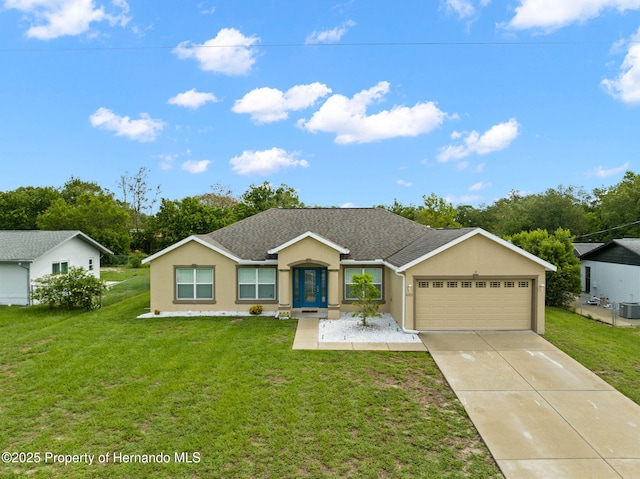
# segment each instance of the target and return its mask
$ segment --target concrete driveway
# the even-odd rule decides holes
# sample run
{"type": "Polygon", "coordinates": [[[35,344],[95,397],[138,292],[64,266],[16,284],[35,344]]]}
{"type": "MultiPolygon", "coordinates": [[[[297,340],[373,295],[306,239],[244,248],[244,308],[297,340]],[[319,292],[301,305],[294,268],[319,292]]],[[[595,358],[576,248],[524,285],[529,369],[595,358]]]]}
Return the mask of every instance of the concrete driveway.
{"type": "Polygon", "coordinates": [[[578,478],[616,479],[640,477],[640,407],[554,346],[533,332],[494,332],[444,333],[421,334],[421,338],[459,399],[507,478],[578,478]]]}

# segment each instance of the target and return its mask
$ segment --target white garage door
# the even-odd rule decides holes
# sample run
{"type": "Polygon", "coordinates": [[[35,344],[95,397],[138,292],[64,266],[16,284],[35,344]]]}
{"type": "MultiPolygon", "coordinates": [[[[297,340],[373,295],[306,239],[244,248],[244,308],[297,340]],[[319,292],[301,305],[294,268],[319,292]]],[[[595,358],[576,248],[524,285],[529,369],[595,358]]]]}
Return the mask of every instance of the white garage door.
{"type": "Polygon", "coordinates": [[[24,268],[16,264],[0,264],[0,304],[5,305],[11,304],[18,305],[29,305],[28,271],[24,268]]]}
{"type": "Polygon", "coordinates": [[[452,280],[444,279],[442,280],[418,280],[416,286],[416,330],[532,330],[532,281],[528,279],[452,280]]]}

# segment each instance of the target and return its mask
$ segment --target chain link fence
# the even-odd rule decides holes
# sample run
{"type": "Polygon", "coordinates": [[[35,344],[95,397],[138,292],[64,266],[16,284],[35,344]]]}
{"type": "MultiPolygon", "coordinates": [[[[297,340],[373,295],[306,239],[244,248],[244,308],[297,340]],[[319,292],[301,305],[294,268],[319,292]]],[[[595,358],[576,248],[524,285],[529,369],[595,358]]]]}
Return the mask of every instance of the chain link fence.
{"type": "Polygon", "coordinates": [[[145,275],[131,278],[123,281],[115,282],[108,282],[106,291],[101,295],[101,307],[108,306],[150,290],[150,285],[149,276],[145,275]]]}

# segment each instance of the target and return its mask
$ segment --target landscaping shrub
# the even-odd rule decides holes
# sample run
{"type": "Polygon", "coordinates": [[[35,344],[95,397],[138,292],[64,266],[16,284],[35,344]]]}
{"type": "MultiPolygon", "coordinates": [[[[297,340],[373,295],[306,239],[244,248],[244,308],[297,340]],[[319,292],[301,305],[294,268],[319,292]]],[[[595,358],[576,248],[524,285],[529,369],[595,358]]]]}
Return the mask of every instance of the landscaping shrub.
{"type": "Polygon", "coordinates": [[[97,309],[100,305],[100,296],[105,288],[105,284],[81,267],[71,267],[67,273],[46,275],[36,280],[36,286],[32,294],[32,299],[37,302],[49,305],[49,307],[59,307],[65,309],[69,309],[80,308],[88,310],[97,309]]]}
{"type": "Polygon", "coordinates": [[[260,315],[262,314],[264,309],[262,305],[253,305],[249,310],[250,314],[255,315],[260,315]]]}
{"type": "Polygon", "coordinates": [[[380,296],[380,292],[373,283],[373,276],[367,272],[363,274],[354,274],[352,277],[351,295],[359,299],[353,303],[359,308],[357,312],[352,313],[352,317],[359,317],[363,326],[367,325],[366,318],[372,318],[381,316],[378,312],[380,305],[377,300],[380,296]]]}

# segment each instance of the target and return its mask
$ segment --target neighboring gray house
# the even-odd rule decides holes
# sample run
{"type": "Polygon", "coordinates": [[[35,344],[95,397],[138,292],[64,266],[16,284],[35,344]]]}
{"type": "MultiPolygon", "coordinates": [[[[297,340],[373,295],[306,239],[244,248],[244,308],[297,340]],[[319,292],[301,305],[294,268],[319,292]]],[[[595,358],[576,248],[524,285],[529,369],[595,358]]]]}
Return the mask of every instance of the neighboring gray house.
{"type": "Polygon", "coordinates": [[[91,272],[98,279],[100,275],[100,258],[102,254],[113,254],[110,250],[101,245],[80,231],[47,231],[13,230],[11,231],[0,231],[0,305],[30,305],[30,291],[34,280],[47,274],[58,273],[65,273],[69,267],[81,267],[91,272]]]}
{"type": "Polygon", "coordinates": [[[587,253],[594,249],[604,245],[604,243],[573,243],[574,251],[574,255],[580,258],[587,253]]]}
{"type": "Polygon", "coordinates": [[[620,303],[624,302],[631,303],[640,302],[640,238],[627,238],[625,239],[617,239],[590,250],[580,256],[583,290],[593,296],[606,299],[610,302],[620,303]]]}

